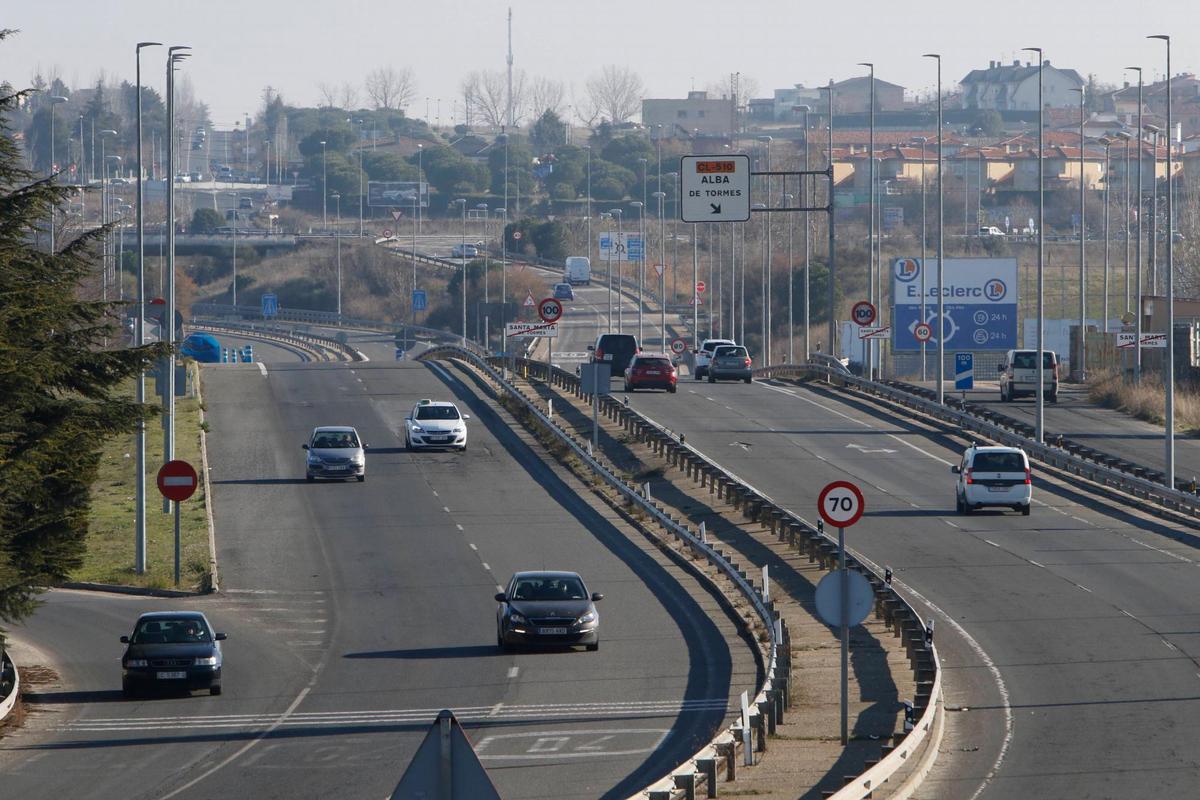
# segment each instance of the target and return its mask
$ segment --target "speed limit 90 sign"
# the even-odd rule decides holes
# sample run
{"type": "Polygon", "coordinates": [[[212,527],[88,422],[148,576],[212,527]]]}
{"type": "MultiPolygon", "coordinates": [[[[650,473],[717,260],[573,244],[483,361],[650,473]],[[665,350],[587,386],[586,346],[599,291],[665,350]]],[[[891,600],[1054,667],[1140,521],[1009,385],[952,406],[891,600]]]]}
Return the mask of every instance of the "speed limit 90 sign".
{"type": "Polygon", "coordinates": [[[861,490],[854,484],[847,481],[835,481],[824,487],[820,493],[818,503],[819,514],[828,525],[844,528],[855,524],[861,517],[866,506],[861,490]]]}

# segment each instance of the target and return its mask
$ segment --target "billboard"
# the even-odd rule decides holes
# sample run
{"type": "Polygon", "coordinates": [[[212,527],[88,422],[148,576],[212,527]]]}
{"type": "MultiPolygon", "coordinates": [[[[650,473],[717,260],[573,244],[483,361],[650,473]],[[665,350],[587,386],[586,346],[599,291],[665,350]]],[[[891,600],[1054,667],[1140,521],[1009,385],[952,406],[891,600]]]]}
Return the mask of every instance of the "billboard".
{"type": "Polygon", "coordinates": [[[923,265],[920,258],[899,258],[892,261],[894,322],[893,349],[897,351],[920,351],[920,345],[913,332],[920,321],[930,322],[935,332],[928,345],[936,348],[939,335],[944,336],[945,348],[967,351],[1002,351],[1017,347],[1018,272],[1016,258],[968,258],[946,259],[942,287],[944,314],[940,333],[937,323],[937,260],[929,260],[923,265]],[[925,301],[924,318],[921,312],[922,296],[925,301]]]}
{"type": "Polygon", "coordinates": [[[614,260],[637,262],[642,261],[643,245],[640,233],[636,232],[600,232],[599,237],[599,256],[602,261],[610,257],[614,260]]]}
{"type": "MultiPolygon", "coordinates": [[[[412,208],[418,196],[418,183],[414,181],[368,181],[368,206],[379,207],[412,208]]],[[[419,205],[423,208],[429,208],[428,182],[419,182],[419,205]]]]}

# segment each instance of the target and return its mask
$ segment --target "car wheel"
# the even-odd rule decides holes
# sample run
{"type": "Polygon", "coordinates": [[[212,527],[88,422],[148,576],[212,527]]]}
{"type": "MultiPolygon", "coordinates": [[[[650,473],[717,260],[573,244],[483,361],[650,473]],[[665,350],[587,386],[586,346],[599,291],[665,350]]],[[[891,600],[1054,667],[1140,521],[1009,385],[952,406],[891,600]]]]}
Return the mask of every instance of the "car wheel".
{"type": "Polygon", "coordinates": [[[1047,398],[1050,403],[1054,403],[1056,404],[1058,400],[1058,396],[1057,391],[1055,391],[1048,394],[1047,398]]]}
{"type": "Polygon", "coordinates": [[[716,382],[716,378],[710,373],[707,378],[707,382],[710,383],[714,383],[716,382]]]}
{"type": "Polygon", "coordinates": [[[466,452],[467,448],[467,445],[463,445],[457,448],[460,453],[466,452]]]}
{"type": "Polygon", "coordinates": [[[1022,515],[1029,516],[1031,512],[1031,504],[1028,504],[1021,507],[1021,511],[1022,515]]]}
{"type": "Polygon", "coordinates": [[[675,385],[672,385],[668,387],[668,393],[676,393],[677,389],[675,385]]]}
{"type": "Polygon", "coordinates": [[[598,641],[595,643],[586,645],[586,650],[590,652],[595,652],[599,650],[599,643],[598,641]]]}
{"type": "Polygon", "coordinates": [[[132,698],[136,695],[134,688],[127,680],[122,680],[122,695],[126,698],[132,698]]]}
{"type": "Polygon", "coordinates": [[[365,474],[361,475],[356,476],[357,481],[361,483],[361,482],[365,482],[365,478],[366,478],[365,474]]]}
{"type": "Polygon", "coordinates": [[[743,380],[747,384],[751,384],[752,382],[752,377],[748,377],[743,380]]]}
{"type": "Polygon", "coordinates": [[[314,476],[310,473],[306,473],[306,481],[309,482],[314,482],[315,480],[314,476]]]}
{"type": "Polygon", "coordinates": [[[214,685],[209,688],[210,695],[215,696],[222,694],[222,687],[218,684],[219,685],[214,685]]]}

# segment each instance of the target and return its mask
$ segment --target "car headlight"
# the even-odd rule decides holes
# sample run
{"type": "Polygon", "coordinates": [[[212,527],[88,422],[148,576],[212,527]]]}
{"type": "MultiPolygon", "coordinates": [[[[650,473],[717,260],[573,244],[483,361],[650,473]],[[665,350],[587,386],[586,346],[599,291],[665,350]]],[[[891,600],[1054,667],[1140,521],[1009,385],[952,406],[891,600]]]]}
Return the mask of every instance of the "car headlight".
{"type": "Polygon", "coordinates": [[[361,454],[352,457],[351,461],[354,465],[358,465],[360,466],[364,464],[364,458],[361,454]]]}
{"type": "Polygon", "coordinates": [[[143,668],[148,666],[148,661],[145,659],[128,659],[125,663],[126,668],[143,668]]]}
{"type": "Polygon", "coordinates": [[[517,624],[527,624],[527,620],[524,616],[519,613],[515,612],[510,612],[509,619],[510,623],[517,624]]]}
{"type": "Polygon", "coordinates": [[[321,464],[322,462],[319,456],[314,455],[310,454],[307,459],[307,463],[314,465],[321,464]]]}
{"type": "Polygon", "coordinates": [[[460,435],[465,433],[465,428],[463,427],[459,427],[452,430],[453,434],[460,435]]]}
{"type": "Polygon", "coordinates": [[[423,428],[420,425],[414,424],[412,426],[412,431],[418,433],[423,432],[423,428]]]}
{"type": "Polygon", "coordinates": [[[588,624],[593,622],[597,619],[597,615],[595,611],[590,611],[578,618],[578,624],[588,624]]]}
{"type": "Polygon", "coordinates": [[[218,657],[214,655],[212,656],[195,658],[195,665],[200,666],[216,666],[218,663],[218,657]]]}

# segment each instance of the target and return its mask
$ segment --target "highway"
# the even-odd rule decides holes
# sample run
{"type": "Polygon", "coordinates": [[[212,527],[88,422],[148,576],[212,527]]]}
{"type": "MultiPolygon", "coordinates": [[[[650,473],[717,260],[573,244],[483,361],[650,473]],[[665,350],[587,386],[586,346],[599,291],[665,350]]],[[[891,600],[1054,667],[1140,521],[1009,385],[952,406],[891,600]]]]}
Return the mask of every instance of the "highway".
{"type": "MultiPolygon", "coordinates": [[[[952,465],[966,443],[921,429],[825,390],[770,383],[712,385],[681,378],[679,394],[643,393],[628,396],[631,404],[779,502],[812,521],[819,488],[832,479],[856,480],[866,493],[868,515],[847,533],[849,544],[875,563],[892,567],[901,586],[934,621],[945,674],[949,727],[936,770],[917,796],[923,798],[1130,797],[1186,795],[1194,791],[1200,767],[1184,743],[1200,732],[1195,711],[1200,697],[1200,611],[1195,537],[1035,476],[1035,508],[1030,517],[992,511],[961,518],[954,513],[952,465]]],[[[563,338],[567,345],[594,337],[593,322],[582,315],[563,338]]]]}
{"type": "Polygon", "coordinates": [[[629,539],[541,462],[495,412],[433,366],[390,361],[391,341],[363,333],[362,347],[375,361],[357,364],[273,362],[255,369],[205,367],[211,473],[222,591],[212,597],[172,600],[52,591],[41,609],[12,635],[59,671],[61,684],[40,689],[29,724],[0,744],[5,793],[21,797],[272,797],[387,796],[440,708],[457,710],[503,797],[624,797],[690,754],[729,717],[730,698],[754,685],[757,670],[746,646],[706,592],[643,541],[629,539]],[[222,696],[120,699],[118,639],[142,610],[197,607],[228,635],[222,696]],[[575,568],[604,595],[601,650],[501,654],[495,644],[493,594],[515,569],[575,568]],[[366,483],[305,483],[301,446],[314,424],[354,423],[371,446],[366,483]],[[402,448],[402,418],[417,398],[456,396],[473,418],[468,453],[407,453],[402,448]]]}

